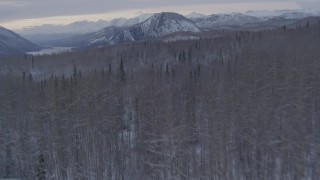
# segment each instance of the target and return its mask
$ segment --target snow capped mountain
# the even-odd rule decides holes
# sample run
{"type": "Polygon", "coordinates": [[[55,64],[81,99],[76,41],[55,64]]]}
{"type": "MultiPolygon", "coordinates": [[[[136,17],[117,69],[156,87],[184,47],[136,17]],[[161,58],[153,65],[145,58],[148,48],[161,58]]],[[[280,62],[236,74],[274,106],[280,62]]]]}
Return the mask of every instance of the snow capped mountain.
{"type": "Polygon", "coordinates": [[[125,28],[118,28],[112,27],[106,28],[96,33],[92,39],[90,40],[89,45],[97,45],[102,43],[111,44],[115,44],[121,42],[127,42],[145,39],[148,38],[155,38],[170,34],[177,32],[195,32],[193,33],[201,32],[200,28],[196,26],[194,22],[177,13],[172,13],[167,12],[155,14],[144,22],[125,28]]]}
{"type": "Polygon", "coordinates": [[[112,42],[115,35],[120,34],[123,29],[124,28],[113,26],[109,27],[107,27],[99,31],[92,36],[89,40],[88,44],[91,45],[107,44],[111,44],[114,42],[112,42]]]}
{"type": "Polygon", "coordinates": [[[267,10],[260,10],[258,11],[248,11],[244,14],[240,13],[222,14],[215,14],[203,17],[197,18],[193,18],[197,26],[204,29],[235,28],[240,28],[242,27],[247,29],[253,26],[255,30],[260,27],[267,28],[273,28],[294,23],[298,20],[306,18],[312,16],[318,16],[312,13],[301,10],[277,10],[273,11],[267,10]]]}
{"type": "Polygon", "coordinates": [[[134,26],[133,29],[140,30],[146,35],[152,37],[158,37],[176,32],[201,32],[200,28],[196,26],[194,22],[179,14],[175,13],[171,13],[165,12],[167,13],[162,13],[156,14],[144,22],[140,24],[134,26]]]}
{"type": "Polygon", "coordinates": [[[205,28],[211,28],[215,27],[215,28],[227,26],[238,26],[251,23],[256,23],[264,21],[262,18],[250,16],[239,13],[234,13],[230,14],[215,14],[199,18],[194,19],[195,22],[198,27],[205,28]]]}
{"type": "Polygon", "coordinates": [[[0,56],[5,56],[18,54],[22,54],[29,51],[35,51],[40,50],[40,47],[37,46],[21,37],[21,36],[11,31],[0,26],[0,56]]]}
{"type": "Polygon", "coordinates": [[[282,17],[286,19],[301,19],[305,18],[316,15],[313,13],[308,12],[303,10],[302,11],[292,10],[278,10],[274,12],[278,13],[278,15],[276,16],[282,17]]]}
{"type": "Polygon", "coordinates": [[[243,14],[250,16],[258,17],[268,19],[277,17],[281,17],[285,19],[302,19],[307,17],[314,16],[315,14],[302,10],[273,10],[275,11],[268,10],[264,10],[252,11],[253,10],[249,11],[243,14]]]}

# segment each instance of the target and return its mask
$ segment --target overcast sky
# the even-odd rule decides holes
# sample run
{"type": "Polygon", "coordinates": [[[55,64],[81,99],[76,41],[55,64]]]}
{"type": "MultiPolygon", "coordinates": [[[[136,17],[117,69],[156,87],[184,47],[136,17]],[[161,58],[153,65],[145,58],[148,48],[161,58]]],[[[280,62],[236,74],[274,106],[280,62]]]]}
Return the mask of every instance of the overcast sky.
{"type": "MultiPolygon", "coordinates": [[[[207,14],[227,12],[237,11],[238,12],[259,9],[257,10],[268,9],[297,9],[301,7],[301,3],[296,3],[296,1],[288,0],[281,0],[277,1],[271,0],[191,0],[0,0],[0,25],[13,29],[18,29],[23,27],[44,24],[64,24],[80,20],[88,20],[109,19],[117,17],[132,17],[142,13],[166,11],[173,11],[184,14],[187,14],[195,11],[201,13],[207,14]]],[[[303,2],[316,2],[320,5],[320,0],[303,0],[303,2]]]]}

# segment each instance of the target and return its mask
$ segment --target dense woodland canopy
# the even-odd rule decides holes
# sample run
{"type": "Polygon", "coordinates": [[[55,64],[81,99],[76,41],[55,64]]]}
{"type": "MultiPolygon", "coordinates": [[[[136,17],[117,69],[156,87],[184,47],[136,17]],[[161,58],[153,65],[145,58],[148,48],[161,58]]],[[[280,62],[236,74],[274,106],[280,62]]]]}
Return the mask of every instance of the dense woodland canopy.
{"type": "Polygon", "coordinates": [[[181,41],[165,43],[158,40],[123,44],[85,51],[58,55],[33,57],[29,56],[1,59],[0,69],[0,178],[41,179],[266,179],[274,180],[287,179],[317,179],[320,174],[320,25],[293,29],[281,29],[256,32],[211,32],[197,40],[181,41]]]}

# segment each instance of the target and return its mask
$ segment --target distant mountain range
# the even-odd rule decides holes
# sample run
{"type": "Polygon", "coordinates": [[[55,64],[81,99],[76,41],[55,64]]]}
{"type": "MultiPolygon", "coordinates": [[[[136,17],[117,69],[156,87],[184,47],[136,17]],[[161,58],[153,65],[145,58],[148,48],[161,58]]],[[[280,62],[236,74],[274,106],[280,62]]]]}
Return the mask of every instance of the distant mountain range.
{"type": "Polygon", "coordinates": [[[124,18],[117,18],[109,21],[105,20],[100,20],[95,22],[93,21],[80,21],[76,22],[66,25],[60,25],[46,24],[39,26],[27,27],[17,31],[17,33],[18,33],[25,36],[39,34],[81,34],[93,32],[101,30],[101,29],[109,26],[126,27],[134,25],[144,21],[151,17],[154,14],[142,14],[138,16],[133,18],[128,19],[124,18]]]}
{"type": "MultiPolygon", "coordinates": [[[[39,26],[27,27],[16,32],[24,36],[29,36],[37,34],[82,34],[95,32],[100,30],[106,27],[112,26],[123,27],[127,27],[143,22],[155,14],[149,13],[147,14],[142,14],[136,17],[128,19],[126,18],[118,18],[111,20],[88,21],[80,21],[76,22],[66,25],[59,25],[47,24],[39,26]]],[[[273,11],[267,10],[259,10],[257,11],[248,11],[244,13],[215,14],[209,15],[205,15],[200,13],[194,12],[187,15],[184,17],[194,20],[213,19],[223,21],[229,20],[229,23],[234,22],[238,24],[241,23],[243,24],[242,20],[249,21],[255,20],[259,21],[260,19],[265,20],[270,19],[276,17],[282,17],[286,19],[300,19],[305,18],[311,16],[319,16],[320,12],[311,12],[304,10],[277,10],[273,11]],[[245,18],[251,18],[248,20],[245,18]],[[232,20],[232,18],[236,18],[232,20]]],[[[225,22],[214,22],[220,25],[225,22]]]]}
{"type": "Polygon", "coordinates": [[[223,28],[229,26],[234,26],[232,27],[239,26],[246,24],[259,23],[264,21],[264,19],[262,18],[251,16],[239,13],[233,13],[231,14],[215,14],[207,16],[197,18],[193,18],[194,21],[197,26],[203,29],[208,29],[208,30],[216,28],[223,28]]]}
{"type": "Polygon", "coordinates": [[[289,25],[295,24],[305,18],[312,17],[312,14],[300,12],[292,11],[278,11],[276,15],[261,16],[262,12],[248,12],[243,14],[239,13],[223,14],[216,14],[205,16],[195,13],[190,14],[188,18],[176,13],[166,12],[155,14],[148,19],[144,21],[134,25],[126,27],[116,26],[112,26],[104,28],[97,32],[88,34],[81,36],[75,36],[68,39],[69,44],[75,44],[74,41],[83,40],[77,44],[84,47],[88,47],[110,44],[115,44],[123,42],[129,42],[153,38],[157,38],[179,32],[185,32],[198,33],[204,31],[219,29],[240,30],[253,30],[270,29],[284,26],[293,27],[289,25]],[[257,14],[254,16],[251,14],[257,14]]]}
{"type": "Polygon", "coordinates": [[[306,10],[277,10],[273,11],[263,10],[252,11],[252,10],[244,13],[245,15],[257,17],[268,19],[272,18],[279,17],[287,19],[302,19],[311,16],[319,16],[320,14],[316,12],[310,12],[306,10]]]}
{"type": "MultiPolygon", "coordinates": [[[[194,39],[194,34],[205,31],[221,29],[232,30],[253,30],[270,29],[285,26],[291,27],[302,26],[308,22],[312,24],[320,24],[320,18],[315,14],[300,11],[286,10],[280,11],[249,11],[245,13],[215,14],[206,16],[199,13],[191,13],[186,17],[177,13],[167,12],[152,14],[144,14],[132,19],[117,18],[111,21],[105,21],[101,20],[96,22],[90,22],[86,21],[76,22],[65,26],[45,25],[38,27],[28,28],[20,32],[27,39],[35,43],[45,46],[81,47],[82,48],[136,41],[162,37],[167,36],[171,34],[189,32],[194,39]],[[52,31],[46,31],[47,27],[52,31]]],[[[1,28],[0,31],[0,55],[15,54],[39,49],[39,47],[24,39],[11,31],[1,28]]],[[[169,38],[170,41],[176,39],[187,39],[189,37],[169,38]]]]}
{"type": "Polygon", "coordinates": [[[0,57],[13,55],[22,54],[29,51],[36,51],[41,49],[40,47],[23,38],[19,35],[9,30],[2,27],[0,27],[0,57]]]}

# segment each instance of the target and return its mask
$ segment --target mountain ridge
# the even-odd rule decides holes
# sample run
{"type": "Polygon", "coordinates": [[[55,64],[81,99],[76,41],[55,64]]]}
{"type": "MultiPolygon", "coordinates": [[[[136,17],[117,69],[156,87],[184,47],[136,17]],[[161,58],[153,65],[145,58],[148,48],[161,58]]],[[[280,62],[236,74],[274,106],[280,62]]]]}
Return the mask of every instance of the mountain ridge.
{"type": "Polygon", "coordinates": [[[141,40],[146,40],[152,38],[157,38],[166,35],[178,32],[193,32],[197,33],[202,31],[219,30],[223,29],[230,30],[253,30],[270,29],[293,24],[302,19],[310,16],[313,14],[307,12],[291,10],[279,10],[275,11],[250,11],[243,13],[215,14],[207,15],[203,15],[195,12],[190,15],[192,17],[188,18],[180,14],[169,12],[165,12],[153,14],[142,14],[134,18],[129,19],[122,18],[114,19],[112,24],[93,32],[82,34],[68,34],[42,35],[26,38],[42,45],[43,41],[37,41],[37,38],[42,40],[49,36],[48,40],[44,41],[44,45],[61,46],[66,46],[87,47],[98,46],[108,44],[115,44],[123,42],[129,42],[141,40]],[[126,25],[123,23],[126,21],[126,25]],[[46,42],[50,42],[47,45],[46,42]]]}
{"type": "Polygon", "coordinates": [[[148,38],[155,38],[177,32],[201,32],[202,30],[196,26],[194,22],[179,14],[170,12],[161,12],[163,13],[158,13],[149,18],[143,22],[134,25],[126,28],[116,27],[108,27],[101,30],[97,32],[94,36],[99,38],[94,38],[90,40],[89,45],[94,46],[103,43],[110,44],[114,44],[122,42],[128,42],[140,40],[148,38]]]}
{"type": "Polygon", "coordinates": [[[0,27],[0,56],[8,56],[20,54],[23,54],[29,51],[34,51],[42,49],[40,47],[25,39],[18,34],[12,31],[1,26],[0,27]]]}

